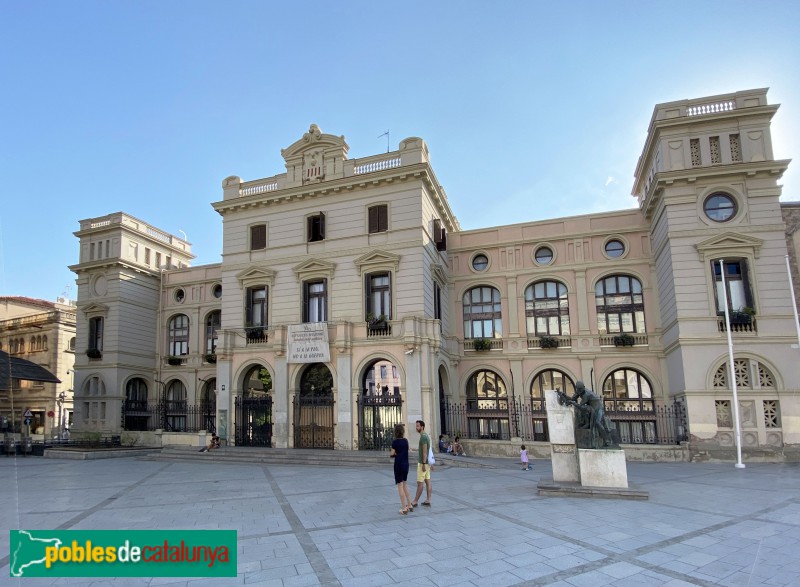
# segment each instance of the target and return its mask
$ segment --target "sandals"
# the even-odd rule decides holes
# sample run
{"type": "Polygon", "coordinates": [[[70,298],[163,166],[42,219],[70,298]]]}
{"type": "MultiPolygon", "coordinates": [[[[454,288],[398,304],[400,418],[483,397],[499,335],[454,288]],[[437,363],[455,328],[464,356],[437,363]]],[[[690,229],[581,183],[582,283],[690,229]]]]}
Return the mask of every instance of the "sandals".
{"type": "Polygon", "coordinates": [[[413,504],[409,504],[409,506],[407,506],[407,508],[409,512],[413,512],[414,511],[414,507],[413,504]]]}
{"type": "Polygon", "coordinates": [[[399,510],[399,512],[398,513],[402,515],[406,515],[408,514],[408,510],[404,508],[404,509],[399,510]]]}
{"type": "Polygon", "coordinates": [[[432,504],[428,501],[422,502],[422,506],[430,507],[431,505],[432,504]]]}

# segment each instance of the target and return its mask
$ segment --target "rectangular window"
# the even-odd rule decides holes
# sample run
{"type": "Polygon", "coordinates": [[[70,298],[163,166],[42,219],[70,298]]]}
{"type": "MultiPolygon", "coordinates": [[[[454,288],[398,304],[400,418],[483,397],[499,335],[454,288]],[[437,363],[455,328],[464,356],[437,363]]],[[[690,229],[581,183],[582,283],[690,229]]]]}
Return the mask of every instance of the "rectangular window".
{"type": "Polygon", "coordinates": [[[95,243],[90,243],[90,260],[94,260],[95,258],[95,243]]]}
{"type": "Polygon", "coordinates": [[[307,218],[307,242],[315,242],[325,240],[325,214],[321,212],[317,215],[311,216],[307,218]]]}
{"type": "Polygon", "coordinates": [[[712,261],[712,270],[715,281],[716,312],[724,312],[724,303],[725,293],[727,293],[729,311],[740,311],[747,307],[753,307],[748,278],[747,264],[745,259],[724,260],[725,274],[725,290],[723,290],[722,279],[719,260],[712,261]]]}
{"type": "Polygon", "coordinates": [[[742,162],[742,158],[740,142],[740,134],[731,134],[729,137],[731,154],[731,158],[732,162],[742,162]]]}
{"type": "Polygon", "coordinates": [[[712,164],[721,164],[721,156],[719,136],[713,136],[709,138],[709,144],[712,164]]]}
{"type": "Polygon", "coordinates": [[[441,288],[438,283],[434,281],[434,318],[440,320],[440,332],[442,332],[442,326],[441,322],[442,318],[441,293],[441,288]]]}
{"type": "Polygon", "coordinates": [[[103,347],[103,337],[104,319],[101,317],[95,317],[90,319],[89,324],[89,334],[88,349],[93,350],[102,351],[103,347]]]}
{"type": "Polygon", "coordinates": [[[155,255],[155,267],[160,269],[161,267],[161,254],[160,252],[156,252],[155,255]]]}
{"type": "Polygon", "coordinates": [[[304,282],[304,301],[303,322],[327,322],[327,279],[316,281],[304,282]]]}
{"type": "Polygon", "coordinates": [[[700,144],[699,139],[690,139],[690,147],[692,166],[700,166],[702,163],[700,148],[700,144]]]}
{"type": "Polygon", "coordinates": [[[367,319],[377,319],[383,316],[387,319],[391,319],[391,279],[389,273],[380,273],[366,276],[366,305],[367,319]]]}
{"type": "Polygon", "coordinates": [[[151,249],[145,247],[144,260],[145,265],[149,266],[151,261],[151,249]]]}
{"type": "Polygon", "coordinates": [[[250,251],[266,249],[266,226],[265,224],[250,226],[250,251]]]}
{"type": "Polygon", "coordinates": [[[384,232],[388,230],[388,205],[376,205],[368,209],[368,232],[373,233],[384,232]]]}
{"type": "Polygon", "coordinates": [[[259,287],[248,288],[246,293],[247,297],[246,304],[246,327],[256,326],[267,327],[268,291],[267,286],[257,286],[259,287]]]}
{"type": "Polygon", "coordinates": [[[436,247],[438,251],[447,251],[446,236],[446,229],[442,225],[441,220],[435,218],[434,223],[433,232],[433,236],[436,247]]]}

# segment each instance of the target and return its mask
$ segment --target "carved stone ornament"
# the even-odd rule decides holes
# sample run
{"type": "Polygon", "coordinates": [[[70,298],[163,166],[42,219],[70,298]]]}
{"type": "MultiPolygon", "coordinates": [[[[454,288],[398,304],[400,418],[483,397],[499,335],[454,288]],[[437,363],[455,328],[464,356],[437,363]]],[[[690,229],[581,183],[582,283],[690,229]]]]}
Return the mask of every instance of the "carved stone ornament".
{"type": "Polygon", "coordinates": [[[576,449],[575,445],[552,444],[551,446],[554,453],[567,454],[574,454],[576,449]]]}

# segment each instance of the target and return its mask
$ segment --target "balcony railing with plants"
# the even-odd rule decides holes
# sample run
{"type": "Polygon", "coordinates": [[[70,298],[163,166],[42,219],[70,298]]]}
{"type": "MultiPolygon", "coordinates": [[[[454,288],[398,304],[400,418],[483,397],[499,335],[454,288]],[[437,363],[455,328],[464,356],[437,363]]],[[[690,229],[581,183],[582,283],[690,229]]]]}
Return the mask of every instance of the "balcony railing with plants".
{"type": "Polygon", "coordinates": [[[756,313],[754,309],[749,307],[745,307],[738,310],[733,310],[728,312],[729,322],[726,323],[724,311],[717,314],[718,318],[718,332],[726,332],[729,324],[731,333],[753,333],[757,332],[755,315],[756,313]]]}
{"type": "Polygon", "coordinates": [[[124,430],[131,431],[154,431],[159,429],[174,432],[198,432],[202,430],[216,432],[216,405],[212,403],[189,404],[185,401],[166,401],[155,404],[149,404],[145,401],[133,400],[125,400],[122,407],[122,425],[124,430]]]}
{"type": "Polygon", "coordinates": [[[468,339],[464,340],[464,349],[470,351],[484,352],[494,350],[503,350],[503,339],[499,338],[475,338],[473,339],[468,339]]]}

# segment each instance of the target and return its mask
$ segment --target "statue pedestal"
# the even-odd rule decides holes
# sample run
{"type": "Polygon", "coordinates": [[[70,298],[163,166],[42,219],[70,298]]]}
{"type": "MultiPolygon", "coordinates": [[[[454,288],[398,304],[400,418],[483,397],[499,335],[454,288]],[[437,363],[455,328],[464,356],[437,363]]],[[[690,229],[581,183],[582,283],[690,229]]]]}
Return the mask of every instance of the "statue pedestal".
{"type": "Polygon", "coordinates": [[[589,487],[628,488],[627,470],[624,450],[598,449],[578,449],[578,455],[581,486],[589,487]]]}
{"type": "Polygon", "coordinates": [[[548,420],[548,429],[551,446],[551,460],[554,482],[579,482],[581,478],[575,441],[574,418],[571,406],[563,406],[559,404],[556,392],[551,390],[546,390],[545,394],[548,420]]]}

